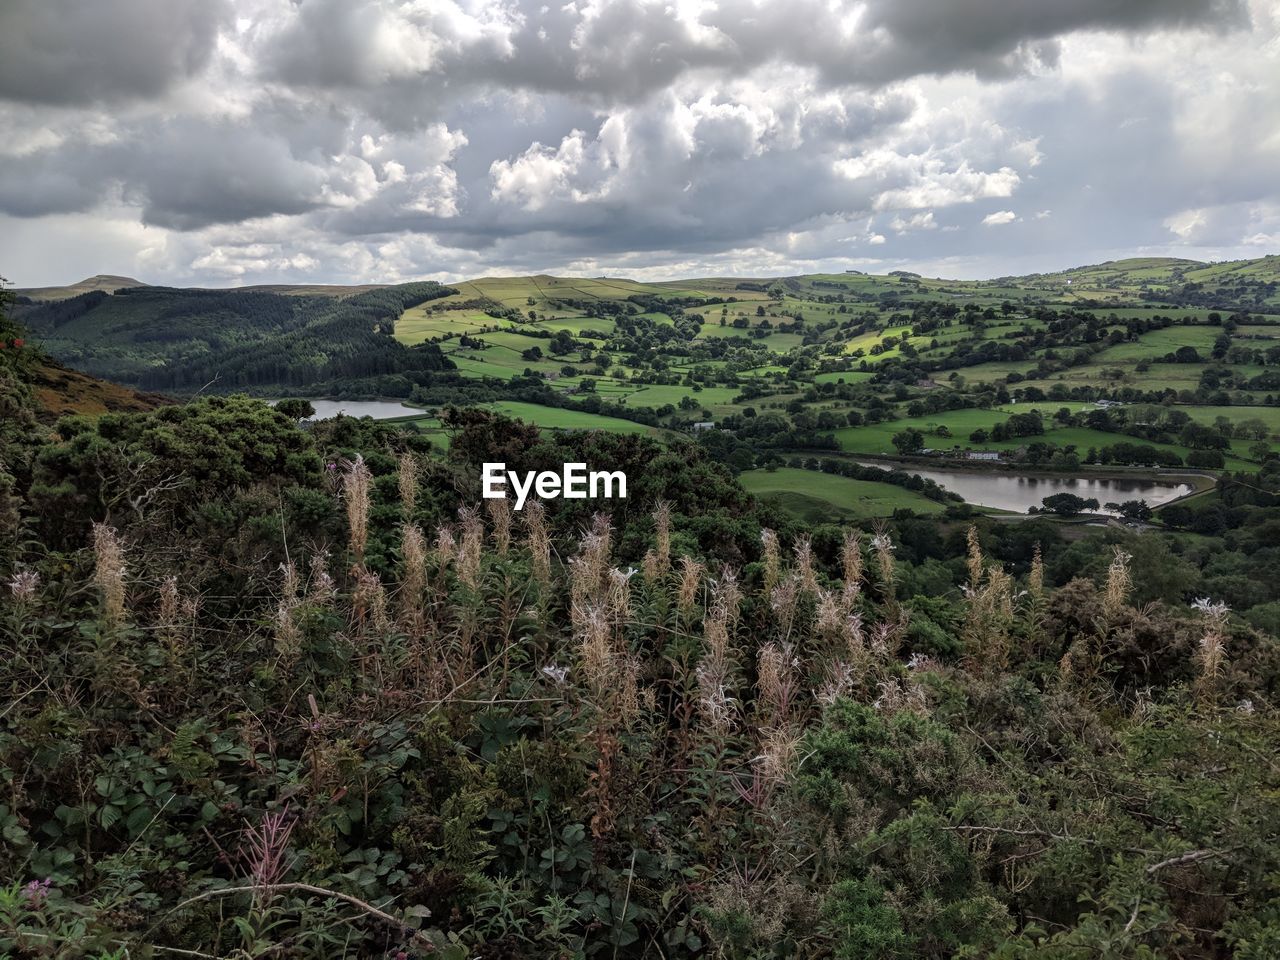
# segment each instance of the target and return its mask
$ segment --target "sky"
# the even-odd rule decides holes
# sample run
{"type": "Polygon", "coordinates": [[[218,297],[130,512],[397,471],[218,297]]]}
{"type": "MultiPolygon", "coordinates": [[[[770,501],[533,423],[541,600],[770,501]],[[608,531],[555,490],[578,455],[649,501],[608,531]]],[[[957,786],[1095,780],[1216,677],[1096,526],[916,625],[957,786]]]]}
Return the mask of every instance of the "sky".
{"type": "Polygon", "coordinates": [[[535,273],[656,279],[912,269],[930,276],[982,278],[1048,271],[1135,255],[1230,260],[1280,252],[1280,0],[478,0],[4,0],[0,7],[0,273],[19,286],[59,285],[104,272],[170,285],[388,282],[535,273]]]}

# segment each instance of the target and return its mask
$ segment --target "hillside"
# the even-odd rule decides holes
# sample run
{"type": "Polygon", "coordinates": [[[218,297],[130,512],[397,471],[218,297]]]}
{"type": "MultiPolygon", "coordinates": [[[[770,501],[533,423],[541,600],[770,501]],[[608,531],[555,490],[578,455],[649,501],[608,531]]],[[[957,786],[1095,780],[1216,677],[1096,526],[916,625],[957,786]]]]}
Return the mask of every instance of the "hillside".
{"type": "Polygon", "coordinates": [[[42,361],[32,368],[30,380],[39,408],[39,418],[48,422],[69,414],[97,415],[103,413],[145,412],[174,401],[161,394],[142,392],[90,376],[52,361],[42,361]]]}
{"type": "Polygon", "coordinates": [[[148,286],[133,278],[110,275],[96,275],[73,284],[40,288],[19,288],[12,291],[16,296],[38,301],[52,301],[69,299],[89,292],[98,291],[114,293],[121,289],[148,286]]]}
{"type": "MultiPolygon", "coordinates": [[[[414,396],[434,410],[388,422],[342,417],[301,424],[305,406],[210,394],[150,411],[40,425],[33,393],[129,402],[76,374],[45,365],[27,333],[0,311],[0,766],[17,784],[0,805],[0,949],[16,957],[214,956],[528,958],[770,958],[1137,957],[1269,959],[1275,924],[1280,776],[1273,762],[1280,680],[1280,465],[1276,405],[1038,403],[1006,371],[996,388],[946,377],[974,352],[1007,349],[1038,365],[1077,354],[1223,351],[1205,370],[1244,376],[1274,324],[1255,315],[1114,318],[1047,305],[965,307],[913,291],[910,312],[855,306],[833,278],[734,293],[539,279],[479,281],[466,291],[389,288],[318,306],[276,295],[151,290],[88,294],[83,314],[48,304],[38,316],[57,334],[97,320],[142,334],[141,304],[193,329],[236,320],[287,369],[308,344],[352,326],[391,350],[489,350],[532,340],[560,364],[602,369],[597,377],[423,369],[414,396]],[[1121,456],[1244,453],[1248,472],[1217,471],[1215,489],[1131,528],[980,514],[927,479],[859,464],[849,453],[925,439],[1049,456],[1041,470],[1078,475],[1069,453],[1101,437],[1111,469],[1121,456]],[[626,498],[538,499],[516,513],[507,499],[480,499],[480,464],[498,461],[526,473],[580,461],[628,476],[626,498]],[[444,330],[438,342],[409,348],[393,337],[396,313],[444,330]],[[482,294],[490,330],[455,333],[482,294]],[[492,305],[525,293],[523,318],[492,305]],[[717,428],[680,428],[715,408],[717,428]]],[[[895,276],[850,283],[896,289],[926,284],[895,276]]]]}
{"type": "Polygon", "coordinates": [[[818,477],[784,501],[810,516],[826,502],[851,515],[892,512],[902,492],[860,487],[853,458],[915,456],[964,467],[977,455],[1011,470],[1089,471],[1257,470],[1280,450],[1280,309],[1274,281],[1280,257],[1213,265],[1177,260],[1132,259],[1048,275],[985,281],[942,281],[899,270],[887,275],[850,273],[755,279],[719,278],[647,283],[622,278],[488,277],[451,284],[411,284],[379,288],[192,290],[146,287],[18,306],[18,316],[50,354],[97,377],[174,393],[252,391],[310,397],[392,397],[425,408],[418,427],[436,436],[439,409],[451,405],[510,410],[546,429],[593,426],[631,432],[687,434],[736,471],[785,467],[840,475],[844,483],[818,477]]]}
{"type": "Polygon", "coordinates": [[[341,297],[299,292],[287,294],[248,289],[224,291],[131,286],[110,294],[101,288],[63,299],[18,302],[13,313],[39,345],[58,360],[93,375],[142,388],[191,392],[207,386],[220,391],[318,384],[339,380],[409,377],[446,366],[435,346],[407,348],[390,335],[396,319],[406,308],[452,292],[431,282],[353,292],[341,297]]]}

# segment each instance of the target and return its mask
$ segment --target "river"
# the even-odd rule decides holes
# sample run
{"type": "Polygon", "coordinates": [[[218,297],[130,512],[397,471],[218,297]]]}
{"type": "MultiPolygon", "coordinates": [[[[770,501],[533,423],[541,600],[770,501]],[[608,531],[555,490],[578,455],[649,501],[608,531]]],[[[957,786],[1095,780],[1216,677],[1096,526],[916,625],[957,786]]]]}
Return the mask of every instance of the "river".
{"type": "MultiPolygon", "coordinates": [[[[1132,500],[1145,500],[1152,508],[1193,492],[1195,487],[1191,483],[1140,478],[1090,477],[1070,478],[1039,476],[1023,476],[1007,473],[921,469],[909,464],[898,468],[931,480],[942,487],[958,494],[969,503],[1025,514],[1030,506],[1041,507],[1043,498],[1058,493],[1071,493],[1085,499],[1095,498],[1101,506],[1109,502],[1121,503],[1132,500]]],[[[865,465],[886,468],[891,465],[870,461],[858,461],[865,465]]],[[[1116,515],[1115,511],[1099,509],[1098,513],[1116,515]]]]}

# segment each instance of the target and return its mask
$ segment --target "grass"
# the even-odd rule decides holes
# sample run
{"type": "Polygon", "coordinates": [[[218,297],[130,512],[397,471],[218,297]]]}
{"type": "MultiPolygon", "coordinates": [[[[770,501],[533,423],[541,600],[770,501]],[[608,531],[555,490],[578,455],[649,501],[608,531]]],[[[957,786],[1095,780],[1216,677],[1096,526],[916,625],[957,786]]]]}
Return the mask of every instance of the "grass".
{"type": "Polygon", "coordinates": [[[745,488],[756,496],[775,502],[784,509],[802,519],[812,522],[830,522],[834,510],[841,518],[860,519],[889,516],[896,510],[909,509],[919,513],[935,514],[943,511],[944,506],[917,493],[888,483],[858,480],[831,474],[793,468],[780,468],[774,471],[756,470],[743,472],[739,478],[745,488]]]}
{"type": "MultiPolygon", "coordinates": [[[[699,409],[706,408],[716,413],[730,412],[733,408],[732,399],[740,393],[740,389],[729,387],[705,387],[696,392],[692,387],[680,385],[641,385],[622,401],[626,406],[656,409],[667,404],[677,405],[685,397],[690,397],[699,404],[699,409]]],[[[692,411],[680,411],[686,416],[692,411]]]]}
{"type": "Polygon", "coordinates": [[[559,430],[605,430],[618,433],[654,435],[658,431],[645,425],[618,418],[518,401],[498,401],[484,405],[487,409],[534,424],[541,428],[559,430]]]}

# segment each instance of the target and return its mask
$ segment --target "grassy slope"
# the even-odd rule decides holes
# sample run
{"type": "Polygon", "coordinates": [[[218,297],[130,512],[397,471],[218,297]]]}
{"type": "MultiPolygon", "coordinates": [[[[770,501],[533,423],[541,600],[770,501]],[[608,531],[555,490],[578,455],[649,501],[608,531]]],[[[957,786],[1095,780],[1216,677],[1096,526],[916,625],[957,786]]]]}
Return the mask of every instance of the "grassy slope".
{"type": "Polygon", "coordinates": [[[739,478],[745,488],[757,496],[777,501],[785,509],[805,519],[830,521],[833,510],[843,518],[866,518],[888,516],[898,509],[910,509],[920,513],[940,513],[944,506],[917,493],[891,484],[859,480],[813,471],[790,468],[780,468],[775,471],[757,470],[743,472],[739,478]]]}
{"type": "Polygon", "coordinates": [[[150,410],[169,402],[166,398],[159,394],[142,392],[92,377],[51,361],[37,365],[31,374],[31,382],[37,398],[44,412],[43,418],[49,420],[72,414],[98,415],[109,412],[140,412],[150,410]]]}

